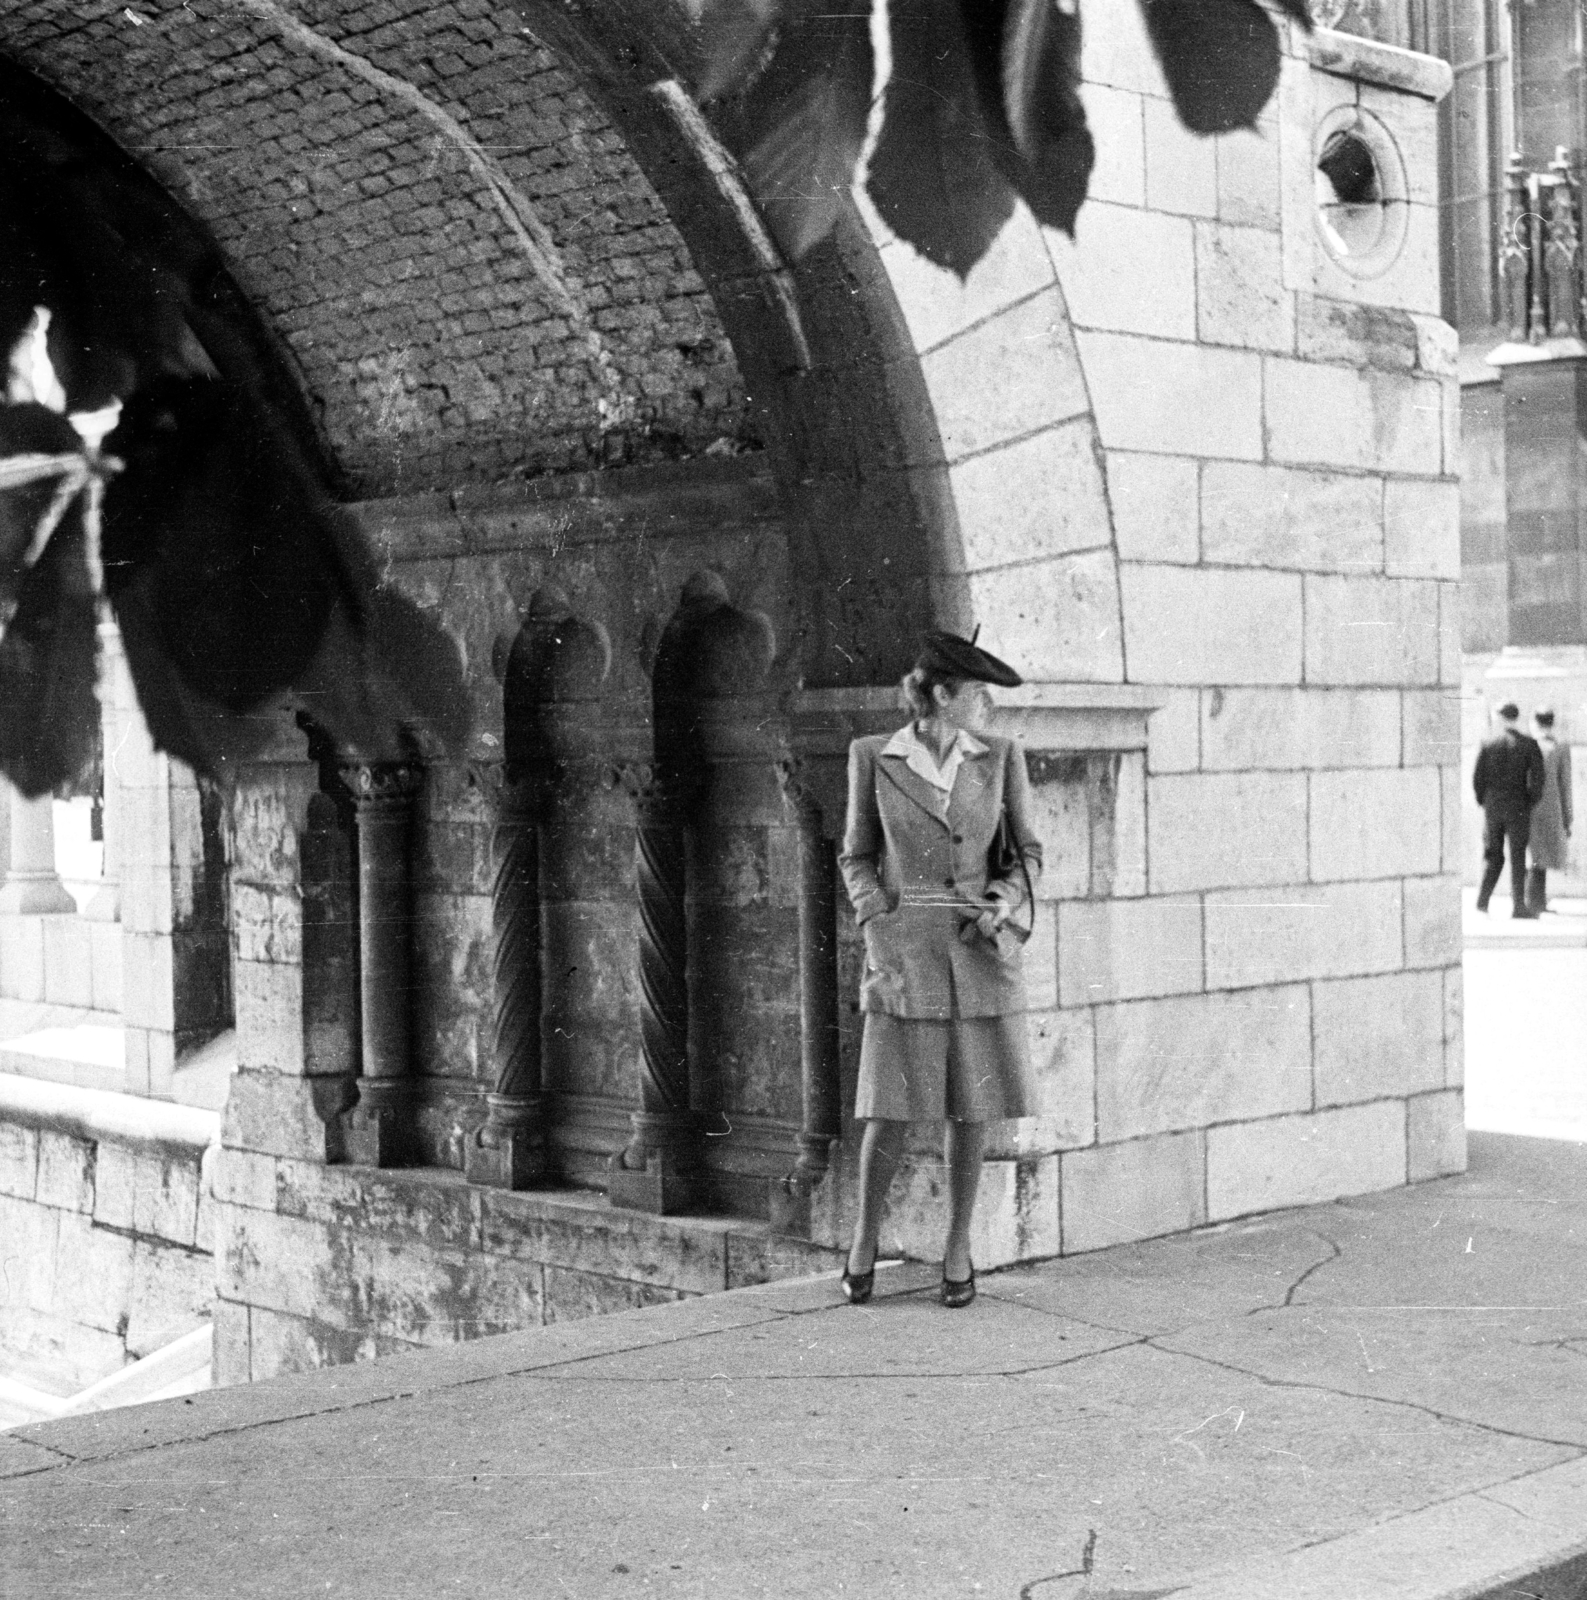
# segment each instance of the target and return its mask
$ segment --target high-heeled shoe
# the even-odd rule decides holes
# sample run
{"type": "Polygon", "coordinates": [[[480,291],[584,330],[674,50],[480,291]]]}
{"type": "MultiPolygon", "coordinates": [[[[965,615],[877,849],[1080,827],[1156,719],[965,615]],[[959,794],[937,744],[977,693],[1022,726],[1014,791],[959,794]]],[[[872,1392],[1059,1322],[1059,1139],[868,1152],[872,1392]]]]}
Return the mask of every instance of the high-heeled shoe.
{"type": "Polygon", "coordinates": [[[958,1309],[967,1306],[974,1300],[976,1293],[975,1272],[972,1264],[967,1280],[951,1280],[944,1273],[941,1283],[940,1293],[941,1303],[946,1307],[958,1309]]]}
{"type": "Polygon", "coordinates": [[[871,1298],[874,1286],[875,1271],[874,1262],[871,1270],[862,1274],[851,1273],[847,1265],[847,1256],[840,1280],[841,1290],[845,1298],[850,1304],[859,1305],[865,1304],[871,1298]]]}

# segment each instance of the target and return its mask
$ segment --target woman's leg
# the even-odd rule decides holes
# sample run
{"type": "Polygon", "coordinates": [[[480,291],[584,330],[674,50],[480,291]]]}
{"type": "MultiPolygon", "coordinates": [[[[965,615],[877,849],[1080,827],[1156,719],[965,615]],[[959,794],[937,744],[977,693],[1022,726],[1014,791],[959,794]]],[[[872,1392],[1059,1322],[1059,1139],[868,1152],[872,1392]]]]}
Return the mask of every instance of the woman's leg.
{"type": "Polygon", "coordinates": [[[949,1119],[946,1124],[945,1159],[948,1170],[950,1207],[949,1231],[944,1258],[944,1277],[961,1283],[970,1276],[969,1232],[978,1188],[986,1137],[986,1123],[949,1119]]]}
{"type": "Polygon", "coordinates": [[[863,1274],[873,1269],[877,1251],[877,1242],[887,1194],[902,1154],[908,1123],[901,1121],[870,1119],[866,1124],[860,1151],[860,1206],[847,1263],[850,1273],[863,1274]]]}

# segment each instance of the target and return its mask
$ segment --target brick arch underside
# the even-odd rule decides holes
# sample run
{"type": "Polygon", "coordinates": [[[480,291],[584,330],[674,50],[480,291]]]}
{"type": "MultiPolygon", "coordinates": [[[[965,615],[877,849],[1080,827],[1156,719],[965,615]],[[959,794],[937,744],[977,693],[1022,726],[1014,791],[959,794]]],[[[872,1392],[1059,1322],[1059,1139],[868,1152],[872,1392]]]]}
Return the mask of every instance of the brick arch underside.
{"type": "Polygon", "coordinates": [[[295,368],[342,493],[362,501],[660,461],[755,451],[774,476],[789,555],[788,671],[810,683],[883,682],[903,668],[919,626],[965,611],[964,564],[942,443],[905,316],[857,213],[778,286],[707,167],[647,89],[670,66],[654,45],[672,27],[664,9],[592,3],[572,25],[564,8],[531,0],[297,0],[147,0],[132,8],[91,0],[15,0],[0,27],[0,48],[96,120],[213,233],[238,283],[295,368]],[[788,285],[799,314],[796,338],[778,304],[788,285]]]}

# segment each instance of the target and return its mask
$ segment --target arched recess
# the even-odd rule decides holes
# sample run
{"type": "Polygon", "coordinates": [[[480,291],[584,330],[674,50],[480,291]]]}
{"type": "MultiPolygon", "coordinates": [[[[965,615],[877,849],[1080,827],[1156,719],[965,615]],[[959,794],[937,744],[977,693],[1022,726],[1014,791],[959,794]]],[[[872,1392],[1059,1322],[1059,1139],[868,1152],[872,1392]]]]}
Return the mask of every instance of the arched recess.
{"type": "Polygon", "coordinates": [[[1114,590],[1103,499],[1088,457],[1084,412],[1059,292],[1038,231],[1023,213],[964,287],[921,262],[857,209],[792,272],[770,255],[686,112],[654,86],[691,78],[691,33],[677,0],[637,6],[618,0],[457,0],[400,17],[372,0],[157,0],[134,7],[22,0],[9,9],[2,49],[93,117],[213,232],[242,287],[295,366],[344,496],[358,500],[761,446],[787,534],[794,615],[786,672],[810,685],[890,681],[904,666],[921,625],[991,620],[1034,675],[1110,678],[1110,635],[1095,622],[1114,590]],[[1058,494],[1058,517],[1010,529],[988,492],[1008,475],[1029,506],[1058,494]]]}

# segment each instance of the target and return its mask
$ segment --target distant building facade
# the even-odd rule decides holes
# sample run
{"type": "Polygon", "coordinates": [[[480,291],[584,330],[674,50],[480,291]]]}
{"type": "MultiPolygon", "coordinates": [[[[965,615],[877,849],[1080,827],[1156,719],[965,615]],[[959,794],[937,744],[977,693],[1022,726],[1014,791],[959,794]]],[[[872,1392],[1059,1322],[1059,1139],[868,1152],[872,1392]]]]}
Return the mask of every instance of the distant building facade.
{"type": "MultiPolygon", "coordinates": [[[[1025,738],[1049,867],[1026,967],[1043,1111],[996,1131],[979,1215],[978,1266],[1077,1251],[1461,1170],[1458,374],[1439,286],[1437,115],[1451,74],[1434,58],[1348,33],[1287,28],[1281,88],[1256,131],[1200,140],[1178,126],[1133,6],[1090,8],[1085,93],[1101,156],[1076,243],[1043,232],[1021,208],[965,283],[919,259],[857,201],[834,238],[794,269],[777,258],[663,72],[667,8],[361,0],[316,19],[283,6],[156,5],[146,27],[56,0],[18,0],[0,46],[96,118],[214,232],[321,419],[328,463],[389,574],[461,641],[476,706],[475,744],[458,765],[361,768],[291,720],[227,799],[222,859],[237,1063],[185,1250],[213,1254],[216,1376],[226,1382],[726,1287],[833,1264],[852,1210],[858,940],[832,873],[847,739],[899,719],[895,689],[923,625],[973,626],[1030,681],[1005,697],[1005,725],[1025,738]],[[554,245],[556,285],[537,270],[525,234],[554,245]]],[[[96,1233],[89,1122],[64,1131],[8,1110],[32,1135],[0,1189],[43,1253],[96,1233]],[[51,1225],[44,1147],[89,1174],[51,1225]]],[[[938,1156],[919,1149],[883,1248],[936,1249],[938,1156]]],[[[28,1325],[38,1348],[94,1315],[40,1268],[28,1325]]],[[[181,1070],[181,964],[137,988],[178,997],[160,1016],[181,1070]]],[[[172,872],[128,849],[122,900],[137,905],[137,871],[172,872]]],[[[199,797],[179,832],[203,882],[199,797]]]]}
{"type": "MultiPolygon", "coordinates": [[[[1437,50],[1454,68],[1454,90],[1445,105],[1441,136],[1448,197],[1444,233],[1445,315],[1460,331],[1463,435],[1462,562],[1465,757],[1468,766],[1498,704],[1513,697],[1526,714],[1544,704],[1554,706],[1562,738],[1576,744],[1587,731],[1587,517],[1582,460],[1584,372],[1581,193],[1584,116],[1580,17],[1574,7],[1551,0],[1510,6],[1504,0],[1454,0],[1441,10],[1437,50]]],[[[1480,871],[1480,819],[1469,804],[1463,867],[1468,880],[1480,871]]],[[[1578,888],[1581,868],[1574,861],[1567,881],[1578,888]]]]}

